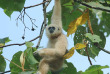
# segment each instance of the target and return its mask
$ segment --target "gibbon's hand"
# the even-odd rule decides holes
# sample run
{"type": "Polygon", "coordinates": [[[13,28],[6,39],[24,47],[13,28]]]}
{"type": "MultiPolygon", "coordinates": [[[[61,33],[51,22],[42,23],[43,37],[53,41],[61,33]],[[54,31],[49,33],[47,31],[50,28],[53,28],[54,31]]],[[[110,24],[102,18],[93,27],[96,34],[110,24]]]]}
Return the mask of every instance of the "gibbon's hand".
{"type": "Polygon", "coordinates": [[[42,50],[37,50],[36,53],[40,55],[42,58],[44,56],[45,52],[42,50]]]}

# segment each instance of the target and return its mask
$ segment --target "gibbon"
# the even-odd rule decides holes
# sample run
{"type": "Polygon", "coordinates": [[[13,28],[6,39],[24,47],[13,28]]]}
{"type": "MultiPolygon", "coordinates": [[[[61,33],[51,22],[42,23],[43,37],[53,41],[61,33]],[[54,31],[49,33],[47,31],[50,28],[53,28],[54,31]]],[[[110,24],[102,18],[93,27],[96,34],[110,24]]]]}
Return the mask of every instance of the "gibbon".
{"type": "Polygon", "coordinates": [[[39,64],[39,68],[36,74],[47,74],[49,70],[54,72],[57,71],[62,68],[63,62],[64,61],[63,56],[65,54],[67,47],[67,41],[66,37],[62,32],[62,27],[61,12],[61,7],[60,0],[55,0],[55,4],[52,17],[51,18],[51,24],[46,27],[46,34],[49,40],[48,43],[47,48],[46,48],[39,50],[38,50],[33,53],[38,53],[42,58],[39,64]]]}

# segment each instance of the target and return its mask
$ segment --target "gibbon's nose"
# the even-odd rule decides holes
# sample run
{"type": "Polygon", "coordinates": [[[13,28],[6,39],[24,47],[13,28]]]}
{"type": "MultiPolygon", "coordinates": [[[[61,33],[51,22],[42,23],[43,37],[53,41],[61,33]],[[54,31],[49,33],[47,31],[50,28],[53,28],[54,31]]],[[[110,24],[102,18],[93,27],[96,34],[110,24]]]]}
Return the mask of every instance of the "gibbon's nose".
{"type": "Polygon", "coordinates": [[[48,29],[50,33],[53,33],[55,29],[55,27],[49,27],[48,29]]]}

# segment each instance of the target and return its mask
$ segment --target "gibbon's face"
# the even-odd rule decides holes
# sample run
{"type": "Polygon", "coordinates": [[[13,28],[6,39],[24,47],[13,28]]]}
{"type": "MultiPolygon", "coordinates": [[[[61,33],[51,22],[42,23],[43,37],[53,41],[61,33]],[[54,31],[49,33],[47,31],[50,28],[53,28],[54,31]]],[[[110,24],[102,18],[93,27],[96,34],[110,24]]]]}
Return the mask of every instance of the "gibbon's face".
{"type": "Polygon", "coordinates": [[[60,27],[56,25],[51,25],[53,24],[49,25],[46,27],[46,33],[48,37],[56,37],[62,33],[62,31],[61,27],[60,27]]]}

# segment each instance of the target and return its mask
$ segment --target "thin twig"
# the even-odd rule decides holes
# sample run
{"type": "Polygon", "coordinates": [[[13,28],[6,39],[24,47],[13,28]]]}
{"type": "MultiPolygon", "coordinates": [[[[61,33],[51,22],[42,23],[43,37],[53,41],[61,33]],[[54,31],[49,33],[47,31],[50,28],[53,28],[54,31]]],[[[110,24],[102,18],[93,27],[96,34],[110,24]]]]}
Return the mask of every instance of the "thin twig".
{"type": "MultiPolygon", "coordinates": [[[[89,17],[88,21],[88,25],[92,35],[94,34],[91,24],[90,17],[89,17]]],[[[89,11],[89,10],[88,9],[88,11],[89,11]]]]}
{"type": "Polygon", "coordinates": [[[74,0],[74,1],[83,5],[89,8],[100,10],[108,12],[110,12],[110,10],[109,10],[102,8],[91,6],[87,4],[77,0],[74,0]]]}
{"type": "MultiPolygon", "coordinates": [[[[20,43],[20,45],[19,43],[6,45],[5,46],[1,46],[0,48],[8,47],[9,46],[18,45],[20,46],[25,44],[25,41],[24,43],[20,43]]],[[[41,37],[42,36],[39,36],[35,38],[27,42],[31,42],[41,37]]]]}
{"type": "Polygon", "coordinates": [[[105,49],[98,46],[98,48],[107,53],[110,54],[110,51],[108,51],[105,49]]]}
{"type": "Polygon", "coordinates": [[[48,0],[48,2],[43,9],[46,9],[49,4],[50,4],[51,0],[48,0]]]}
{"type": "Polygon", "coordinates": [[[110,51],[108,51],[105,49],[101,47],[100,46],[98,43],[95,43],[93,44],[101,50],[109,54],[110,54],[110,51]]]}
{"type": "Polygon", "coordinates": [[[89,54],[87,50],[87,45],[88,47],[87,43],[86,46],[85,50],[88,57],[88,59],[90,63],[91,66],[92,64],[92,63],[90,59],[89,54]]]}
{"type": "Polygon", "coordinates": [[[48,0],[47,1],[43,1],[42,3],[30,6],[26,7],[23,7],[26,9],[38,6],[43,4],[50,1],[48,1],[48,0]]]}

